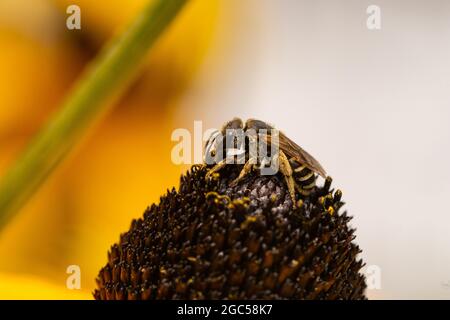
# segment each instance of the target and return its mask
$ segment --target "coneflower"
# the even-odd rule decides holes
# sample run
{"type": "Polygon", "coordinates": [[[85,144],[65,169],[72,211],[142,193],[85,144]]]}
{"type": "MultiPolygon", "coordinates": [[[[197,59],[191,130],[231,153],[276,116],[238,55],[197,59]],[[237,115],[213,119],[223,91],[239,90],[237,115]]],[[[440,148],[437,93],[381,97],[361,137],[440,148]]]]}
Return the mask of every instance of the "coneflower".
{"type": "Polygon", "coordinates": [[[361,250],[354,242],[354,230],[347,225],[351,218],[342,210],[341,191],[331,189],[331,178],[327,178],[322,186],[318,186],[294,211],[283,177],[252,174],[236,186],[230,188],[230,183],[239,173],[242,166],[231,165],[226,167],[213,179],[205,179],[208,168],[204,166],[194,166],[181,179],[179,190],[173,189],[145,211],[143,218],[132,221],[130,230],[121,235],[119,243],[113,245],[108,255],[108,264],[100,270],[94,295],[98,299],[365,299],[365,279],[360,271],[364,263],[357,257],[361,250]]]}

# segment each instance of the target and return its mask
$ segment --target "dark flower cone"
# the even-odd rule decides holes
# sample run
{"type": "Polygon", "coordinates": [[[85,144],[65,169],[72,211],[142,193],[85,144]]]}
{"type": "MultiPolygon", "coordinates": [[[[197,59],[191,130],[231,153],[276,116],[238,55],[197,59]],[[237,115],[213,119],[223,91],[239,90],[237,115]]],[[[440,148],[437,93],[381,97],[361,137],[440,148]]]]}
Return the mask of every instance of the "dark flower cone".
{"type": "Polygon", "coordinates": [[[361,272],[364,263],[357,257],[361,250],[354,242],[354,230],[347,225],[351,218],[345,212],[341,213],[342,193],[331,189],[331,178],[326,179],[324,185],[318,187],[294,209],[282,176],[263,176],[252,174],[235,187],[229,187],[230,183],[238,174],[242,166],[228,165],[213,179],[206,181],[205,175],[208,169],[204,166],[195,166],[181,178],[179,191],[172,190],[160,199],[159,205],[154,204],[145,211],[143,218],[133,221],[129,231],[121,235],[119,243],[113,245],[108,255],[108,264],[100,270],[94,295],[98,299],[365,299],[365,279],[361,272]]]}

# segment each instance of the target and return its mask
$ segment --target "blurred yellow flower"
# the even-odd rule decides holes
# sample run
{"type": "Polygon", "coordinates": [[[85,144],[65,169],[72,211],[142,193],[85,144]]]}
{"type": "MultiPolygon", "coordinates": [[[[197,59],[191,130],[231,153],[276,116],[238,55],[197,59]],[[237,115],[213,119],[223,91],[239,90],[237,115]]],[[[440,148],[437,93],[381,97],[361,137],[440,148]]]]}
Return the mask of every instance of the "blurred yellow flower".
{"type": "MultiPolygon", "coordinates": [[[[213,34],[218,8],[217,0],[192,0],[149,55],[145,70],[123,99],[74,153],[43,186],[21,212],[0,234],[0,298],[81,298],[90,298],[97,272],[106,260],[106,253],[110,245],[117,240],[120,232],[126,231],[132,218],[140,216],[146,207],[169,187],[176,185],[181,169],[170,162],[171,117],[180,96],[187,87],[206,53],[213,34]],[[77,264],[81,267],[82,291],[65,289],[67,265],[77,264]]],[[[0,74],[0,177],[17,156],[24,145],[56,108],[66,94],[70,84],[81,70],[89,54],[80,38],[86,37],[95,50],[114,33],[119,32],[147,1],[141,0],[95,1],[35,0],[46,8],[36,13],[55,17],[44,29],[59,30],[50,42],[16,27],[28,23],[24,17],[19,24],[6,24],[0,14],[0,68],[7,71],[0,74]],[[82,11],[82,33],[75,36],[65,29],[65,6],[69,4],[78,4],[82,11]]],[[[31,10],[23,0],[15,2],[7,1],[21,7],[13,12],[20,15],[31,10]]],[[[43,23],[49,19],[38,19],[33,23],[43,23]]]]}
{"type": "Polygon", "coordinates": [[[17,1],[5,0],[0,2],[0,71],[0,131],[0,139],[8,138],[12,135],[25,135],[34,132],[46,119],[49,113],[56,108],[64,93],[80,70],[84,60],[80,50],[61,33],[47,34],[49,30],[59,27],[54,14],[42,0],[37,0],[32,10],[27,1],[21,0],[17,1]],[[41,15],[40,19],[36,16],[31,20],[30,11],[41,15]]]}
{"type": "Polygon", "coordinates": [[[0,299],[6,299],[10,300],[21,299],[33,299],[46,300],[50,299],[73,300],[85,300],[92,299],[91,293],[87,291],[71,290],[58,286],[57,286],[39,278],[31,276],[26,276],[11,274],[0,274],[0,299]]]}

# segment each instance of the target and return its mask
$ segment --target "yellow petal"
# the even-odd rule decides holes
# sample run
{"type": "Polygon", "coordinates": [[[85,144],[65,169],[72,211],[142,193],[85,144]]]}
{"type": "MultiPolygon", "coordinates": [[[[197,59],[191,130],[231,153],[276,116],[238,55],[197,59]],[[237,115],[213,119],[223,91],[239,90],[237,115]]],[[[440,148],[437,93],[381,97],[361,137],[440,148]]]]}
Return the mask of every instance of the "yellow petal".
{"type": "Polygon", "coordinates": [[[0,128],[0,140],[5,137],[9,139],[12,134],[29,135],[37,130],[56,108],[70,84],[79,72],[84,59],[80,55],[80,50],[61,33],[57,31],[60,26],[59,20],[55,19],[55,13],[48,9],[49,4],[44,4],[43,0],[36,0],[31,7],[29,1],[3,0],[0,3],[0,128]]]}
{"type": "Polygon", "coordinates": [[[88,300],[93,299],[92,295],[89,291],[83,290],[72,290],[54,284],[39,278],[31,276],[0,273],[0,299],[28,299],[51,300],[88,300]]]}
{"type": "MultiPolygon", "coordinates": [[[[117,241],[120,233],[127,230],[132,218],[140,217],[146,206],[153,202],[169,187],[177,185],[181,168],[172,164],[170,158],[171,140],[171,122],[175,101],[186,87],[205,54],[212,35],[217,6],[217,0],[193,0],[165,36],[152,51],[148,59],[149,68],[129,94],[97,128],[85,142],[49,179],[17,216],[0,234],[0,255],[9,259],[0,259],[0,272],[27,273],[63,286],[65,282],[67,265],[78,264],[82,271],[82,287],[89,292],[94,286],[94,280],[100,268],[106,261],[106,254],[110,245],[117,241]]],[[[47,107],[60,98],[65,86],[64,78],[66,70],[77,66],[77,59],[72,60],[70,55],[61,60],[58,56],[67,52],[55,50],[53,55],[48,55],[46,44],[29,43],[30,38],[18,38],[10,34],[17,47],[7,50],[11,59],[16,48],[21,48],[16,58],[2,64],[0,49],[0,64],[9,70],[4,79],[0,79],[0,101],[12,108],[0,110],[0,125],[13,125],[7,129],[17,136],[17,127],[35,131],[36,124],[48,117],[47,107]],[[40,67],[50,69],[39,79],[40,67]],[[8,90],[14,90],[14,95],[1,91],[2,86],[8,90]]],[[[82,29],[86,33],[96,32],[97,19],[89,20],[88,15],[95,11],[94,15],[101,23],[104,11],[115,10],[111,16],[126,14],[128,1],[84,1],[82,5],[82,29]],[[103,6],[96,7],[100,2],[103,6]]],[[[5,139],[0,133],[0,177],[26,140],[24,136],[5,139]]],[[[105,28],[114,29],[116,21],[114,17],[105,28]]],[[[63,28],[62,33],[67,36],[71,32],[63,28]]]]}

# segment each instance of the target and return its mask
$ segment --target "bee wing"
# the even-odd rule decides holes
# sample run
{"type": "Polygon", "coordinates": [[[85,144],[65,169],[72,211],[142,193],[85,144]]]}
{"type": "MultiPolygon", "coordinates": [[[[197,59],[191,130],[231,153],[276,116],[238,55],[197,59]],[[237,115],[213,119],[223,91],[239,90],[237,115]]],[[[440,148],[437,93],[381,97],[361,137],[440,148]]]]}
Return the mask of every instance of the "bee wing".
{"type": "MultiPolygon", "coordinates": [[[[280,149],[290,157],[293,158],[313,171],[325,178],[326,176],[326,172],[317,160],[311,155],[299,146],[280,131],[278,131],[279,135],[279,145],[280,149]]],[[[267,143],[271,143],[271,136],[267,134],[266,139],[267,143]]]]}

